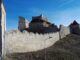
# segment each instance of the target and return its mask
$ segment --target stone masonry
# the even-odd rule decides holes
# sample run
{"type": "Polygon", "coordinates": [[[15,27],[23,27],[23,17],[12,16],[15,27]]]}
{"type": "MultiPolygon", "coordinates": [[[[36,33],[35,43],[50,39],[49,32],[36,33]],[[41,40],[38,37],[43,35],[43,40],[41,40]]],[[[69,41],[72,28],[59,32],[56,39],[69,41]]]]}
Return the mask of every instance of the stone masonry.
{"type": "Polygon", "coordinates": [[[20,16],[19,17],[18,28],[21,32],[22,31],[29,27],[29,24],[28,19],[27,21],[24,17],[20,16]]]}
{"type": "Polygon", "coordinates": [[[71,23],[69,27],[70,27],[70,29],[71,33],[80,35],[80,24],[76,22],[78,21],[74,20],[73,23],[71,23]]]}
{"type": "Polygon", "coordinates": [[[6,24],[6,12],[2,1],[0,0],[0,54],[3,56],[5,52],[4,51],[5,45],[4,47],[5,41],[5,36],[6,24]]]}

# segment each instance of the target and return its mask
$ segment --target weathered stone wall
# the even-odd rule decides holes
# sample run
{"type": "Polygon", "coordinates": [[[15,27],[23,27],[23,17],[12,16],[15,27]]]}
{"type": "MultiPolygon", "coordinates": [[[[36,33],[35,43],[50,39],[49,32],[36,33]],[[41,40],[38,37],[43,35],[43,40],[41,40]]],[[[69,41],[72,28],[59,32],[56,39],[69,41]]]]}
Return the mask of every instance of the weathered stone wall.
{"type": "Polygon", "coordinates": [[[2,1],[1,6],[1,15],[0,20],[1,18],[0,23],[0,37],[1,35],[0,40],[1,40],[0,43],[0,52],[2,49],[2,59],[3,57],[5,52],[4,51],[5,45],[4,47],[5,41],[5,36],[6,24],[6,12],[2,1]],[[1,47],[2,47],[2,48],[1,49],[1,47]]]}
{"type": "Polygon", "coordinates": [[[70,34],[70,30],[69,27],[66,27],[62,25],[60,25],[60,30],[59,35],[60,33],[60,39],[66,37],[66,35],[70,34]]]}
{"type": "Polygon", "coordinates": [[[35,23],[30,23],[29,27],[30,31],[34,32],[38,32],[39,30],[43,28],[43,24],[41,22],[37,23],[39,22],[35,23]]]}
{"type": "Polygon", "coordinates": [[[73,25],[75,26],[70,26],[70,30],[72,34],[76,34],[80,35],[80,25],[73,25]]]}
{"type": "Polygon", "coordinates": [[[80,25],[75,19],[72,24],[71,22],[70,26],[69,24],[70,30],[70,31],[73,35],[74,34],[80,35],[80,25]]]}
{"type": "Polygon", "coordinates": [[[35,33],[37,34],[31,33],[27,33],[29,32],[22,33],[18,31],[14,31],[16,32],[10,32],[6,33],[5,44],[5,49],[7,53],[21,52],[27,52],[40,50],[51,46],[52,45],[57,41],[59,40],[59,32],[47,34],[42,35],[44,34],[39,34],[35,33]]]}
{"type": "Polygon", "coordinates": [[[5,42],[5,49],[6,53],[10,53],[23,52],[28,52],[40,50],[47,48],[51,46],[57,41],[61,38],[63,38],[67,35],[70,34],[70,31],[68,27],[61,26],[60,28],[60,32],[51,33],[41,34],[36,33],[34,34],[35,33],[30,33],[26,31],[25,30],[22,34],[21,32],[16,30],[14,31],[8,32],[6,33],[5,42]]]}
{"type": "Polygon", "coordinates": [[[48,33],[57,32],[58,30],[57,26],[53,24],[48,24],[44,22],[45,23],[40,22],[36,22],[38,23],[35,22],[34,23],[30,23],[29,26],[29,30],[32,32],[44,33],[48,33]]]}
{"type": "Polygon", "coordinates": [[[24,29],[29,27],[29,24],[28,19],[27,21],[24,17],[20,16],[19,17],[18,28],[20,31],[23,31],[24,29]]]}

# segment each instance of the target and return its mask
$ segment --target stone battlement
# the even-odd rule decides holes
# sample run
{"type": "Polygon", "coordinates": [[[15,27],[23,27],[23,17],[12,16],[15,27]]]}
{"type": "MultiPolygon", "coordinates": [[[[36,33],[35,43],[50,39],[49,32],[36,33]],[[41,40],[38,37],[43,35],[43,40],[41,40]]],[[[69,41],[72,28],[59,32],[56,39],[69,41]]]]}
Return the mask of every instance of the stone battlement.
{"type": "Polygon", "coordinates": [[[40,50],[47,48],[53,45],[54,43],[55,45],[55,42],[65,37],[66,37],[66,35],[70,34],[69,29],[69,28],[62,26],[61,25],[60,31],[51,33],[41,34],[24,31],[26,32],[23,32],[23,33],[17,30],[18,31],[14,31],[8,32],[6,33],[5,42],[5,49],[7,54],[10,53],[23,52],[28,52],[40,50]]]}

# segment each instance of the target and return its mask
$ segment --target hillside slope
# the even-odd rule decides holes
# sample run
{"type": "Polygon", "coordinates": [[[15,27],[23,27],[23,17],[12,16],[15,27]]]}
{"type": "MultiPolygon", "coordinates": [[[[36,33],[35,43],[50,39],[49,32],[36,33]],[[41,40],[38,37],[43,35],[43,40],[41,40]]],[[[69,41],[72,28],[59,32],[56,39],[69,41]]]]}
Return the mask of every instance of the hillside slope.
{"type": "Polygon", "coordinates": [[[16,53],[7,55],[7,58],[4,60],[80,60],[80,36],[78,35],[71,34],[62,39],[58,41],[52,46],[43,50],[38,51],[34,52],[22,53],[16,53]]]}

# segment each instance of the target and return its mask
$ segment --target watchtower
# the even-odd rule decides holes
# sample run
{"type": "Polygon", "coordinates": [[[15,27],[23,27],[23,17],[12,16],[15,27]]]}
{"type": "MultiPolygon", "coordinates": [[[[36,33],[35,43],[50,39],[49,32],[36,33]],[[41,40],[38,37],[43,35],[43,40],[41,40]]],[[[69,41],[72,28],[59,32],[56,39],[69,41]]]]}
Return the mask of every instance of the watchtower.
{"type": "Polygon", "coordinates": [[[18,28],[21,32],[27,28],[29,27],[29,24],[28,19],[27,21],[24,17],[20,16],[19,17],[18,28]]]}

